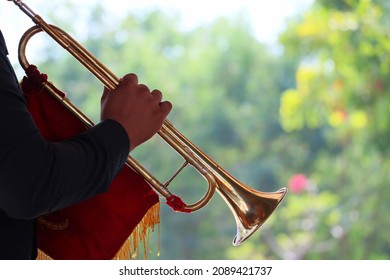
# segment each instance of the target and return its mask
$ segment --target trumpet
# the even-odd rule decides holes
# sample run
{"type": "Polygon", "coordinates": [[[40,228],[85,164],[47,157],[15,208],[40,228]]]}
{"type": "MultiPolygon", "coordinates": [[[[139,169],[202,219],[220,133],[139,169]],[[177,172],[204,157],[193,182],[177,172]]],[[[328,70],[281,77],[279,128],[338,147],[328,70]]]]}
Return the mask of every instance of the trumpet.
{"type": "MultiPolygon", "coordinates": [[[[128,157],[126,163],[142,176],[154,189],[158,193],[166,199],[166,203],[175,211],[188,213],[196,211],[208,204],[216,191],[224,200],[233,214],[237,228],[237,233],[232,242],[233,246],[238,246],[252,235],[268,219],[284,198],[287,192],[287,188],[282,188],[274,192],[263,192],[255,190],[240,182],[226,171],[179,132],[169,120],[165,120],[158,135],[166,142],[184,159],[184,163],[167,182],[162,183],[131,156],[128,157]],[[203,197],[193,204],[187,204],[169,191],[168,186],[186,165],[191,165],[204,178],[208,185],[207,190],[203,197]]],[[[30,65],[25,55],[26,46],[31,37],[43,30],[83,65],[111,91],[118,86],[120,79],[74,39],[58,27],[48,24],[38,15],[31,10],[26,4],[19,0],[8,0],[13,2],[27,15],[31,18],[35,25],[26,31],[19,42],[19,60],[22,67],[26,70],[30,65]]],[[[95,124],[66,98],[57,96],[65,106],[75,114],[89,127],[95,124]]],[[[50,84],[46,82],[45,87],[50,90],[50,84]]]]}

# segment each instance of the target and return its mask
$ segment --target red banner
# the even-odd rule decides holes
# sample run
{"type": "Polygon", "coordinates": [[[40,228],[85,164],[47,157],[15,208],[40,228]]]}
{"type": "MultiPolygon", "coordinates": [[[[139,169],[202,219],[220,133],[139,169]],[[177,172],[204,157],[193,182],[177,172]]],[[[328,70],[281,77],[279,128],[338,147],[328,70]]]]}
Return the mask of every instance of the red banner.
{"type": "MultiPolygon", "coordinates": [[[[81,203],[42,217],[38,218],[38,248],[51,259],[111,259],[121,256],[129,259],[137,248],[136,241],[126,242],[133,233],[137,233],[133,238],[142,240],[145,236],[140,236],[139,233],[145,234],[147,228],[152,229],[155,224],[159,223],[159,200],[158,196],[142,177],[130,167],[126,165],[112,183],[109,192],[96,196],[81,203]]],[[[35,66],[30,66],[21,84],[27,103],[28,108],[45,139],[53,142],[65,140],[86,130],[86,126],[78,117],[62,104],[50,93],[43,86],[47,79],[47,75],[38,73],[35,66]]],[[[61,91],[54,89],[59,96],[65,96],[61,91]]]]}

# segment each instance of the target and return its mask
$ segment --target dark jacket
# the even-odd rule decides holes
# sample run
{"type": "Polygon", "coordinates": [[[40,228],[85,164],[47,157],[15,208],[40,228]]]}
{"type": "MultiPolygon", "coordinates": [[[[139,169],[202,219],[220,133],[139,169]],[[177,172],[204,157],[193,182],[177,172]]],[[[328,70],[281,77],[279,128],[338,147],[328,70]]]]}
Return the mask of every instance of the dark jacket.
{"type": "Polygon", "coordinates": [[[110,183],[123,166],[128,155],[129,147],[128,135],[120,124],[112,120],[102,122],[86,132],[70,140],[59,143],[49,143],[43,139],[25,105],[17,78],[7,57],[8,53],[1,31],[0,32],[0,181],[0,259],[35,259],[37,253],[35,231],[35,218],[39,216],[77,203],[97,194],[107,191],[110,183]]]}

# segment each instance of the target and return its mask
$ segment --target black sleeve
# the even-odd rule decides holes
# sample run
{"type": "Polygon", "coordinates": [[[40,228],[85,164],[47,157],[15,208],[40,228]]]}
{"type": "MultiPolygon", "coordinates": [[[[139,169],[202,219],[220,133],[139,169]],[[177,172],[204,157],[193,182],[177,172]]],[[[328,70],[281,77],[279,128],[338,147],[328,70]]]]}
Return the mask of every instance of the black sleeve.
{"type": "Polygon", "coordinates": [[[130,144],[126,132],[120,124],[112,120],[104,121],[80,135],[68,141],[57,143],[50,143],[43,139],[30,114],[27,109],[19,87],[18,81],[8,60],[5,45],[1,46],[1,31],[0,34],[0,177],[0,208],[11,217],[29,219],[79,202],[96,194],[107,191],[110,183],[123,166],[128,154],[130,144]]]}

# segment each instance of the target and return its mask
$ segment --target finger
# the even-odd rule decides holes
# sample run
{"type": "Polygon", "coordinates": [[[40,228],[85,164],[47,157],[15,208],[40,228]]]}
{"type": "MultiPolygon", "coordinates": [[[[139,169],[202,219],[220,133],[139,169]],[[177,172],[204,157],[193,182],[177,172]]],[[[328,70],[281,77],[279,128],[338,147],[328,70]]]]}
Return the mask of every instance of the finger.
{"type": "Polygon", "coordinates": [[[164,101],[160,103],[160,108],[163,115],[164,116],[166,117],[170,112],[172,108],[172,104],[168,101],[164,101]]]}
{"type": "Polygon", "coordinates": [[[153,97],[154,98],[155,98],[158,103],[160,103],[162,99],[162,95],[161,91],[155,89],[155,91],[154,89],[151,93],[153,97]]]}
{"type": "Polygon", "coordinates": [[[127,83],[138,84],[138,79],[137,75],[136,75],[132,73],[128,73],[130,74],[126,74],[122,79],[121,83],[127,83]]]}
{"type": "Polygon", "coordinates": [[[149,87],[144,84],[139,84],[138,87],[138,92],[144,93],[148,93],[149,94],[150,92],[149,87]]]}

